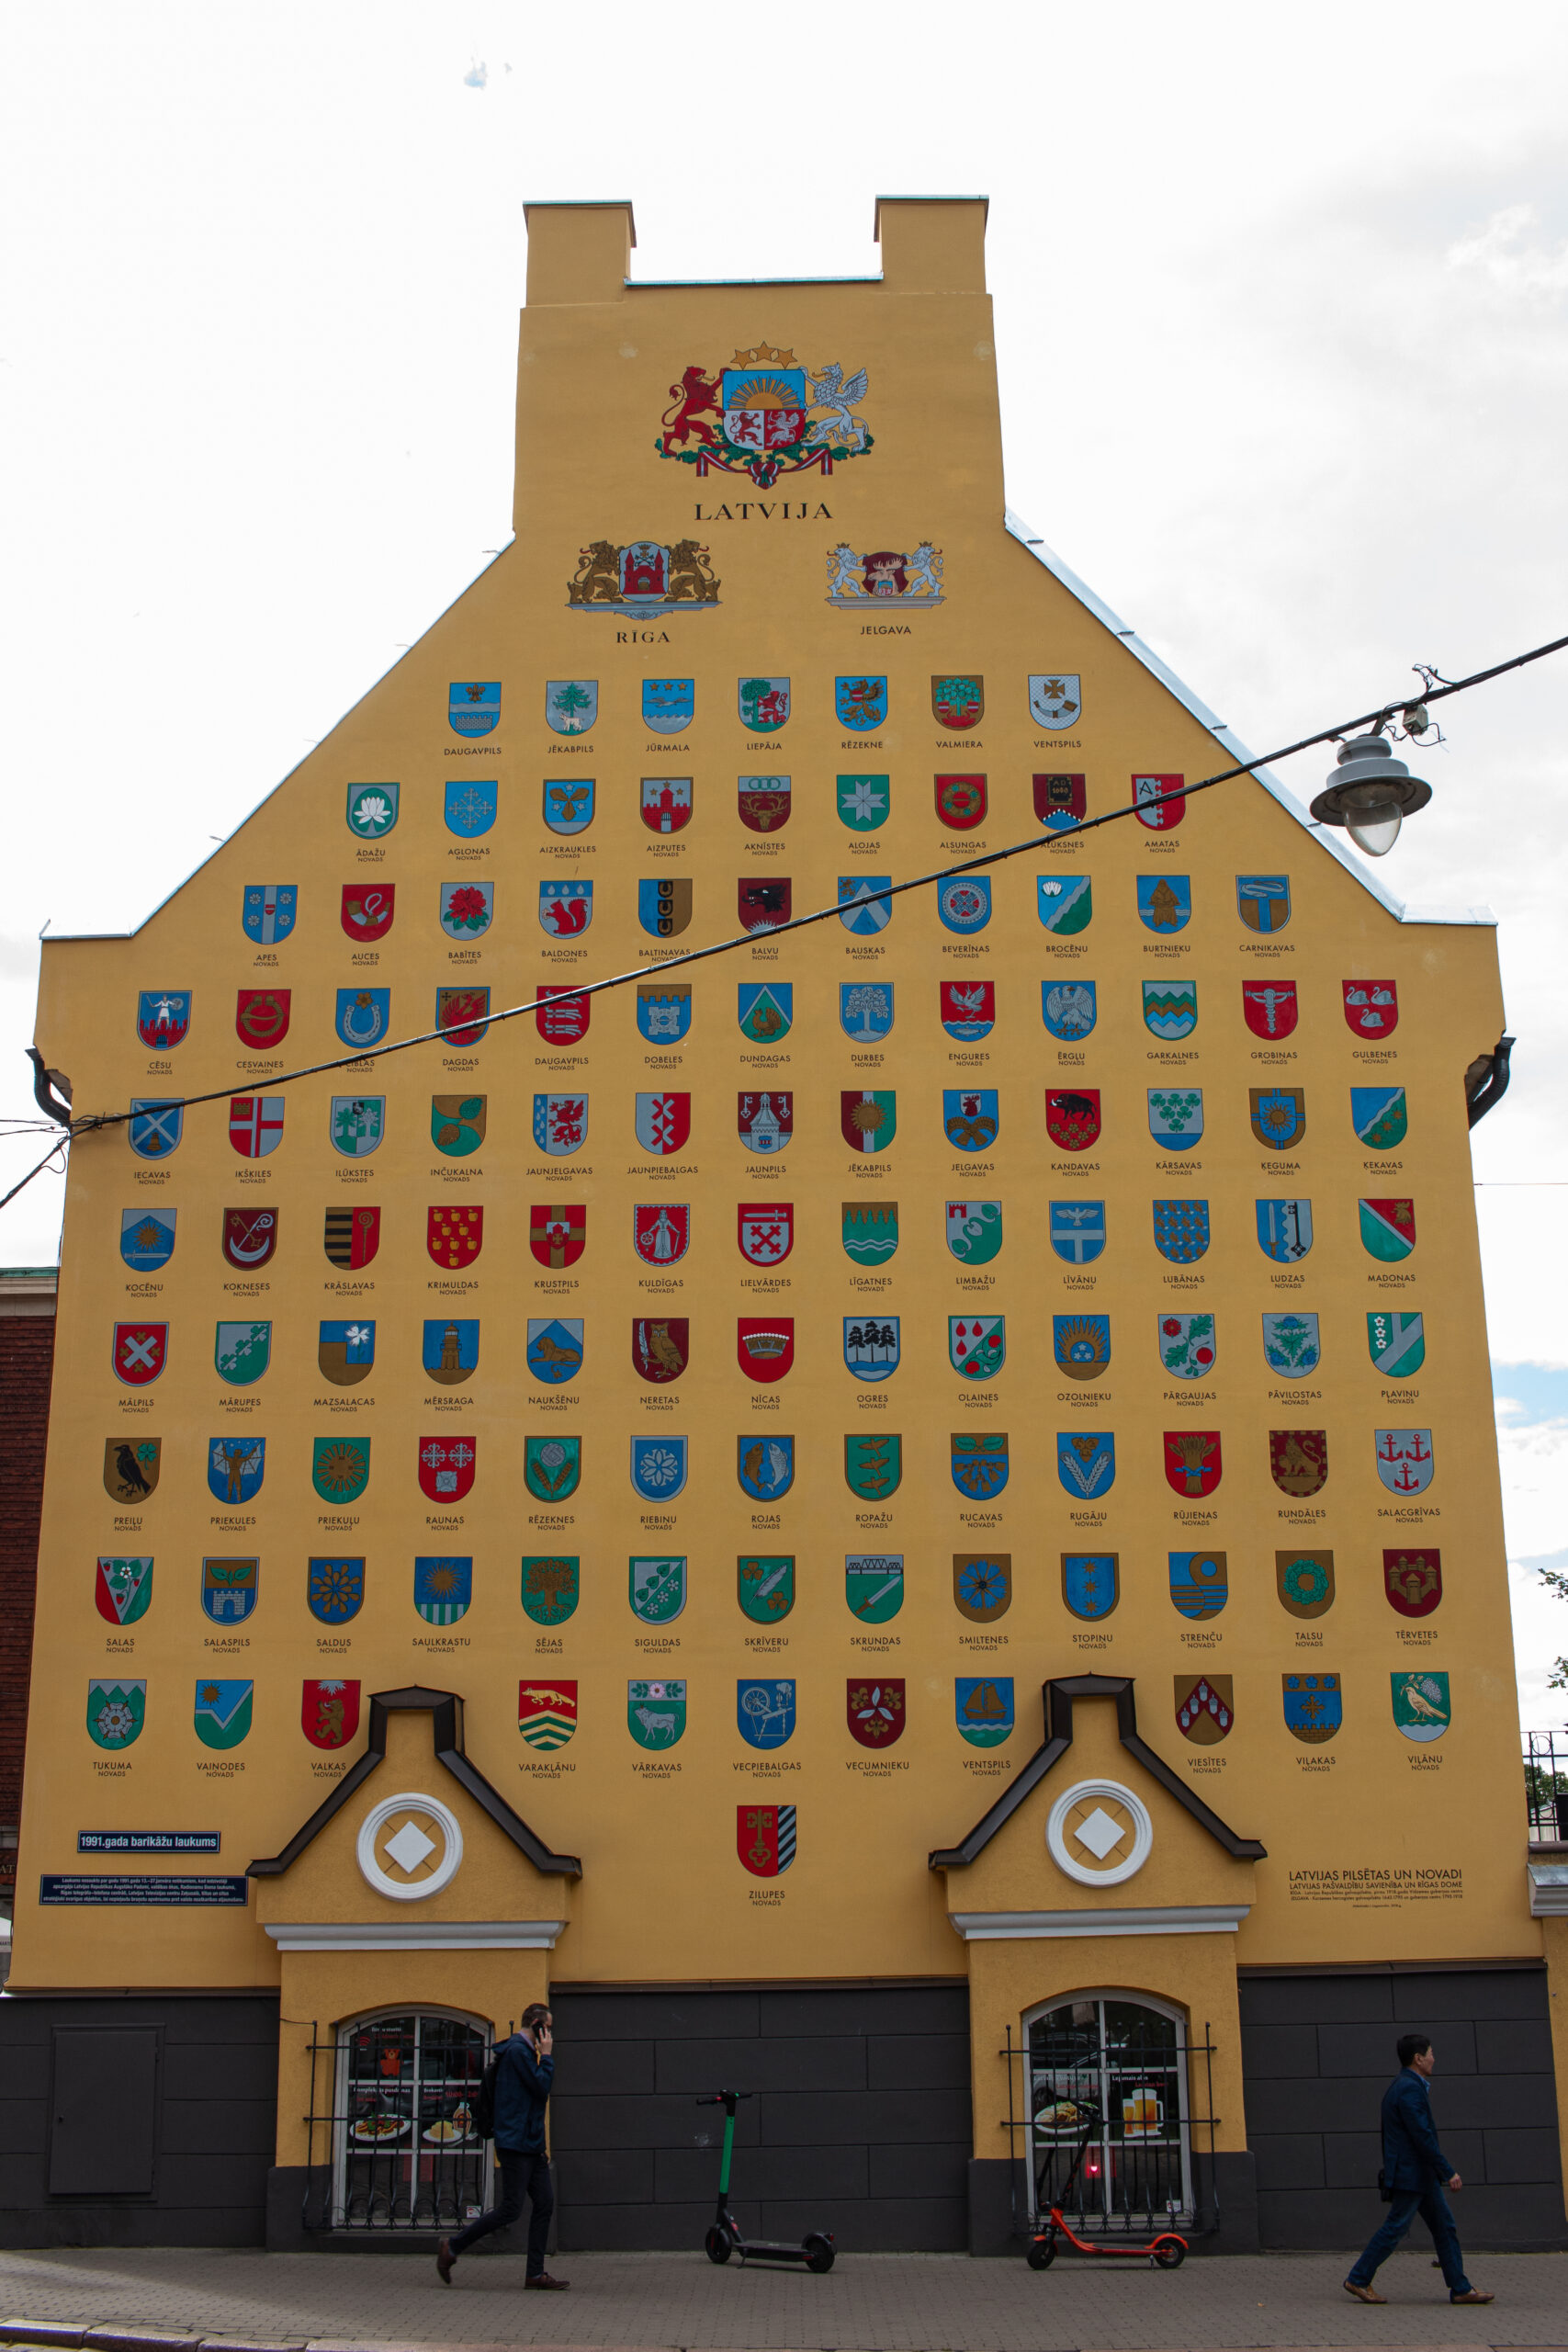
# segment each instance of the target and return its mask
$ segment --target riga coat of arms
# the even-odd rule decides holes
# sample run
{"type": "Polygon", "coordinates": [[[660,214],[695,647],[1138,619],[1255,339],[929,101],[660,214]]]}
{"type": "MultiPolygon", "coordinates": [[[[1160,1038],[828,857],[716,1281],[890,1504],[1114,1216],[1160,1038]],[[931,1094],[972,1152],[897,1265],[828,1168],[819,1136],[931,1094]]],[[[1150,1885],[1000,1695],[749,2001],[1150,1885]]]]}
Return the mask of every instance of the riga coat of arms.
{"type": "Polygon", "coordinates": [[[769,488],[781,475],[816,469],[829,477],[835,462],[866,452],[874,444],[865,420],[852,413],[868,388],[864,368],[849,378],[836,360],[815,371],[795,363],[795,352],[761,344],[735,352],[732,363],[710,375],[702,365],[689,365],[670,390],[670,405],[654,445],[661,457],[694,465],[700,479],[710,470],[748,475],[759,487],[769,488]]]}
{"type": "Polygon", "coordinates": [[[700,608],[718,604],[719,581],[712,574],[707,550],[689,537],[669,545],[648,540],[617,546],[603,538],[581,548],[578,571],[567,584],[569,608],[587,612],[618,612],[643,618],[700,608]]]}

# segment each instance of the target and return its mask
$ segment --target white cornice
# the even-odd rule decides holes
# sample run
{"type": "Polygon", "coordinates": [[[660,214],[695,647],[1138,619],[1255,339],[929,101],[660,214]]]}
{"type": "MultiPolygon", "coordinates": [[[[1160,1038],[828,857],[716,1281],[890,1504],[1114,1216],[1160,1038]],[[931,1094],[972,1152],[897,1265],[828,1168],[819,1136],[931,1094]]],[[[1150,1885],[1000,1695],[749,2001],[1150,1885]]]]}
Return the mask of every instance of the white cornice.
{"type": "Polygon", "coordinates": [[[1252,1909],[1250,1903],[1218,1905],[1191,1905],[1101,1910],[958,1913],[949,1914],[950,1924],[965,1941],[1189,1934],[1235,1933],[1252,1909]]]}
{"type": "Polygon", "coordinates": [[[563,1920],[504,1921],[449,1921],[401,1918],[391,1921],[328,1923],[280,1922],[265,1924],[265,1930],[282,1951],[452,1951],[553,1949],[568,1923],[563,1920]]]}
{"type": "Polygon", "coordinates": [[[1531,1915],[1537,1917],[1568,1917],[1568,1862],[1529,1862],[1527,1866],[1529,1887],[1531,1915]]]}

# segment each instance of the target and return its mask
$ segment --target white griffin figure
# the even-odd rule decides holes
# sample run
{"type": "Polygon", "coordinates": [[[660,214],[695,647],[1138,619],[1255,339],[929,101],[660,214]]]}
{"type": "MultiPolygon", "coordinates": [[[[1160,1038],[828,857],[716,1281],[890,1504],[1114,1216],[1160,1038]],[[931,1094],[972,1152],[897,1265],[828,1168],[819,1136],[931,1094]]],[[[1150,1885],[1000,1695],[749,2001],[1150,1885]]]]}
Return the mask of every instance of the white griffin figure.
{"type": "Polygon", "coordinates": [[[864,421],[851,414],[854,403],[866,394],[868,378],[864,368],[846,380],[840,365],[835,362],[825,368],[819,377],[807,377],[813,405],[828,409],[830,414],[813,423],[805,437],[808,446],[832,445],[858,453],[865,448],[868,428],[864,421]]]}
{"type": "Polygon", "coordinates": [[[859,557],[844,543],[840,542],[827,557],[829,578],[829,594],[831,600],[860,600],[865,596],[860,571],[859,557]]]}

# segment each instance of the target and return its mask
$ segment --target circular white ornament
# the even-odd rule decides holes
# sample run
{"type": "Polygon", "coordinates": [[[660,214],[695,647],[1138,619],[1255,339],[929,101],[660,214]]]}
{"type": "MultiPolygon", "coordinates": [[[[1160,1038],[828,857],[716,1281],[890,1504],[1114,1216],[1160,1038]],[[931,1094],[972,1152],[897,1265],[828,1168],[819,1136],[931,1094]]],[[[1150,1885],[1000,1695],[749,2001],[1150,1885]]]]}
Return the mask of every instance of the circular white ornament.
{"type": "Polygon", "coordinates": [[[1096,1886],[1114,1885],[1131,1878],[1144,1866],[1152,1849],[1153,1830],[1150,1814],[1137,1795],[1122,1784],[1099,1779],[1082,1781],[1063,1792],[1053,1806],[1046,1824],[1046,1844],[1053,1860],[1066,1874],[1080,1883],[1096,1886]],[[1126,1826],[1097,1804],[1070,1832],[1066,1826],[1068,1817],[1079,1805],[1097,1799],[1109,1801],[1123,1810],[1132,1824],[1132,1841],[1128,1849],[1126,1826]]]}
{"type": "MultiPolygon", "coordinates": [[[[417,1901],[435,1894],[450,1883],[463,1858],[463,1836],[457,1816],[441,1802],[423,1792],[402,1792],[380,1802],[367,1816],[356,1838],[356,1860],[363,1877],[377,1891],[397,1901],[417,1901]],[[378,1841],[388,1822],[400,1813],[422,1815],[438,1830],[445,1841],[445,1855],[429,1875],[416,1880],[387,1869],[378,1849],[378,1841]]],[[[409,1840],[403,1855],[393,1853],[393,1860],[415,1869],[434,1849],[436,1841],[412,1821],[391,1842],[395,1848],[399,1838],[409,1840]]]]}

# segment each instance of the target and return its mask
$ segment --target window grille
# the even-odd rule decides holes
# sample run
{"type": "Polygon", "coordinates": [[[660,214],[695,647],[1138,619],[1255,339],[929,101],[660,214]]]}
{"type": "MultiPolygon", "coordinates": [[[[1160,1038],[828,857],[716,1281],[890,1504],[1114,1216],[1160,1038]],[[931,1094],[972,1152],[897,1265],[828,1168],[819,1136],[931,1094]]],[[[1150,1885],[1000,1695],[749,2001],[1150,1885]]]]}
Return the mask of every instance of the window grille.
{"type": "Polygon", "coordinates": [[[468,2017],[424,2009],[406,2009],[355,2020],[323,2035],[313,2024],[310,2042],[311,2077],[303,2220],[308,2232],[434,2232],[445,2234],[486,2208],[491,2184],[491,2146],[473,2131],[473,2103],[495,2043],[490,2027],[468,2017]]]}
{"type": "Polygon", "coordinates": [[[1568,1842],[1568,1728],[1527,1732],[1522,1735],[1529,1839],[1533,1842],[1568,1842]]]}

